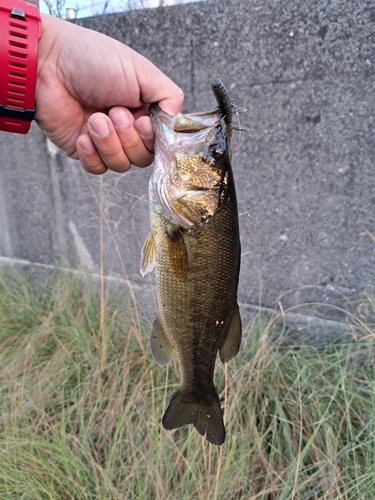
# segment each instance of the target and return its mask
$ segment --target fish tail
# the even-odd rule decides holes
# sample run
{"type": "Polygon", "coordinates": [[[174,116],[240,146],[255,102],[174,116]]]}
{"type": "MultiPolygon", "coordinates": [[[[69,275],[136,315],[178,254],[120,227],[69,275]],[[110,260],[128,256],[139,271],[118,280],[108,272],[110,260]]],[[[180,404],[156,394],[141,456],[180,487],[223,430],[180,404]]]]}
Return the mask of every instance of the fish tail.
{"type": "Polygon", "coordinates": [[[187,392],[180,388],[175,391],[164,415],[162,422],[165,429],[170,430],[178,428],[192,423],[199,433],[205,436],[208,441],[216,445],[222,445],[225,440],[225,431],[219,397],[215,388],[211,394],[207,394],[203,396],[187,392]]]}

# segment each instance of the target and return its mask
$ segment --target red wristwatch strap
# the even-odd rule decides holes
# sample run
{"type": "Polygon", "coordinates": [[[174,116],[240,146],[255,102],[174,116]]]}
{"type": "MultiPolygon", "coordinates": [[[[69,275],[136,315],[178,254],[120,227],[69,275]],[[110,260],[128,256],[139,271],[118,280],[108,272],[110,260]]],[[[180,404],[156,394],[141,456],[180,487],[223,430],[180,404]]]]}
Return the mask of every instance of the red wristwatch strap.
{"type": "Polygon", "coordinates": [[[21,0],[0,0],[0,130],[19,133],[27,133],[35,112],[35,95],[38,65],[38,41],[41,35],[41,20],[39,11],[37,7],[21,0]]]}

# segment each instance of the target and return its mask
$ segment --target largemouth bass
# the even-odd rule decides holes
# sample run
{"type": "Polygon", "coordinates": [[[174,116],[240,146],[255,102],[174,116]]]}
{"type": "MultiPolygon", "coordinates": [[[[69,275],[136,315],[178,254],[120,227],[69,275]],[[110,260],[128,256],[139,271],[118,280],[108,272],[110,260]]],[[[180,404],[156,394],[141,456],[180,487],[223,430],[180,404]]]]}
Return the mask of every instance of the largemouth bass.
{"type": "Polygon", "coordinates": [[[237,354],[241,341],[242,330],[237,298],[237,292],[240,262],[240,246],[236,195],[231,166],[232,115],[236,110],[222,82],[216,78],[211,85],[218,104],[214,111],[172,116],[164,112],[154,103],[149,111],[155,134],[155,160],[149,187],[151,231],[142,251],[141,272],[144,276],[155,267],[158,304],[158,313],[153,325],[150,344],[153,359],[159,366],[166,366],[175,350],[178,356],[182,382],[173,395],[162,421],[164,427],[169,430],[191,424],[212,444],[221,445],[226,438],[219,396],[213,382],[215,362],[218,352],[224,364],[237,354]]]}

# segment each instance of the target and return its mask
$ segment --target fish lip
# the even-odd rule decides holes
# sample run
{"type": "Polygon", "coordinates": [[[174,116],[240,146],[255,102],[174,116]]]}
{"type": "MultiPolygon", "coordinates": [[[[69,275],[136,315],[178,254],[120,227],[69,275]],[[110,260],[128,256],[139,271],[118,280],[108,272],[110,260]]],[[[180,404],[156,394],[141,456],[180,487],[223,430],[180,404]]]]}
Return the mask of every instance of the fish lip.
{"type": "Polygon", "coordinates": [[[165,118],[173,118],[173,116],[162,110],[158,104],[156,103],[152,103],[149,107],[148,112],[150,117],[153,118],[158,118],[161,116],[163,116],[165,118]]]}
{"type": "Polygon", "coordinates": [[[157,103],[152,103],[149,107],[148,111],[154,131],[155,135],[155,140],[157,141],[159,136],[159,140],[165,136],[165,126],[169,130],[173,132],[173,124],[174,116],[162,110],[157,103]]]}

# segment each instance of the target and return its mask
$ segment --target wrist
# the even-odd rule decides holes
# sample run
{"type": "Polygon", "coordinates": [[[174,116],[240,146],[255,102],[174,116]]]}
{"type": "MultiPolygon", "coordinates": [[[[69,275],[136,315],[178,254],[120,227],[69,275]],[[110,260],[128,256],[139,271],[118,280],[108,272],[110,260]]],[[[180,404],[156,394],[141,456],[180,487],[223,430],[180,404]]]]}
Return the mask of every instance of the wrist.
{"type": "Polygon", "coordinates": [[[38,46],[38,71],[42,67],[45,60],[51,56],[54,51],[55,40],[57,34],[61,28],[60,23],[66,22],[49,15],[41,13],[41,21],[43,28],[43,36],[40,38],[38,46]]]}
{"type": "Polygon", "coordinates": [[[35,112],[35,96],[38,62],[38,43],[41,33],[41,26],[39,10],[35,6],[19,0],[0,0],[0,130],[19,133],[27,133],[35,112]]]}

